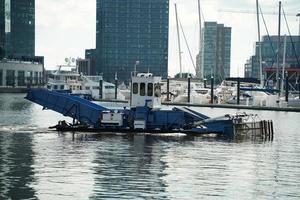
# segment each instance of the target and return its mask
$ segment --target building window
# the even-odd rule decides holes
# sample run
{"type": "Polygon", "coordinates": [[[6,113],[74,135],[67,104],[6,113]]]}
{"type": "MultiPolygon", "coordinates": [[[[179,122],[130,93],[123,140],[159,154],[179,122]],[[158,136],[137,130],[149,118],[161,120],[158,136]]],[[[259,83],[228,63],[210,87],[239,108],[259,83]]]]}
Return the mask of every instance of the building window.
{"type": "Polygon", "coordinates": [[[0,70],[0,86],[3,86],[3,70],[0,70]]]}
{"type": "Polygon", "coordinates": [[[141,83],[140,86],[140,94],[141,96],[145,96],[146,90],[145,83],[141,83]]]}
{"type": "Polygon", "coordinates": [[[152,83],[148,83],[147,94],[149,96],[153,96],[153,84],[152,83]]]}
{"type": "Polygon", "coordinates": [[[42,84],[42,72],[39,72],[39,84],[42,84]]]}
{"type": "Polygon", "coordinates": [[[34,77],[35,83],[37,86],[38,82],[38,72],[34,72],[34,77]]]}
{"type": "Polygon", "coordinates": [[[15,85],[15,71],[13,70],[7,70],[6,73],[7,74],[6,79],[6,84],[7,86],[11,86],[14,87],[15,85]]]}
{"type": "Polygon", "coordinates": [[[25,72],[23,71],[18,71],[18,86],[25,86],[25,72]]]}
{"type": "Polygon", "coordinates": [[[5,12],[4,10],[5,14],[5,33],[10,33],[11,31],[11,0],[5,0],[5,12]]]}
{"type": "Polygon", "coordinates": [[[133,83],[133,94],[138,94],[138,83],[133,83]]]}

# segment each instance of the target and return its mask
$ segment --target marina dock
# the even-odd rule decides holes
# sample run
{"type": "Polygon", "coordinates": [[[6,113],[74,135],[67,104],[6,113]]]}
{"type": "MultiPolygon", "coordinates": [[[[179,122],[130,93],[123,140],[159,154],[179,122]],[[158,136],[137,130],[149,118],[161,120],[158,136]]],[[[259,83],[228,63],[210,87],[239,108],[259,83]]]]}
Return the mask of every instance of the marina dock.
{"type": "Polygon", "coordinates": [[[300,112],[300,108],[296,107],[271,107],[253,106],[238,105],[224,104],[199,104],[183,103],[179,103],[165,102],[161,104],[163,105],[172,106],[184,106],[199,107],[218,108],[236,109],[255,110],[274,111],[293,112],[300,112]]]}

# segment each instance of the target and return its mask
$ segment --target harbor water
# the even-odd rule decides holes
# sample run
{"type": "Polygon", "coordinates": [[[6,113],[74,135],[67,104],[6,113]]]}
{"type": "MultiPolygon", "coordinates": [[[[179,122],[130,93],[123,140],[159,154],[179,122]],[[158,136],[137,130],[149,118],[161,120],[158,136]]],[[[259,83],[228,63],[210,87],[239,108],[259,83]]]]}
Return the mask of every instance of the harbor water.
{"type": "MultiPolygon", "coordinates": [[[[273,120],[275,131],[274,141],[233,141],[210,137],[189,137],[179,134],[173,135],[151,135],[139,134],[132,136],[119,134],[111,135],[102,135],[94,133],[79,133],[75,134],[50,131],[48,127],[56,124],[59,120],[66,119],[61,115],[45,109],[24,99],[25,94],[0,94],[0,199],[126,199],[300,199],[300,113],[263,111],[246,111],[248,113],[257,114],[263,119],[273,120]]],[[[212,117],[245,111],[231,109],[209,108],[194,108],[212,117]]]]}

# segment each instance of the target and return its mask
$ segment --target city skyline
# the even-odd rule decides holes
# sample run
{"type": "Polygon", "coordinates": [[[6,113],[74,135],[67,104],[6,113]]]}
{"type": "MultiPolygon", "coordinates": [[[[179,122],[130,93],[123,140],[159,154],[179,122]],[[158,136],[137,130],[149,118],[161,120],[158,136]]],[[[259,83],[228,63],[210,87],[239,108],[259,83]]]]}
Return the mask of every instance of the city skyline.
{"type": "MultiPolygon", "coordinates": [[[[96,42],[96,0],[86,0],[84,5],[76,0],[68,0],[63,2],[56,0],[43,0],[36,3],[36,55],[45,55],[46,69],[54,69],[56,65],[64,63],[64,57],[79,57],[84,58],[84,50],[90,48],[95,48],[96,42]]],[[[255,14],[233,13],[221,12],[220,9],[224,10],[229,9],[237,11],[241,11],[246,10],[255,11],[255,1],[248,0],[242,3],[236,0],[227,1],[207,0],[201,1],[203,14],[206,21],[216,21],[219,23],[223,23],[232,28],[231,75],[242,75],[244,65],[249,56],[253,54],[255,42],[257,41],[256,20],[255,14]]],[[[197,1],[170,0],[169,33],[169,74],[173,75],[179,72],[179,66],[177,44],[176,26],[174,8],[174,3],[177,3],[179,17],[186,34],[192,53],[194,61],[198,52],[199,40],[197,1]]],[[[287,16],[292,35],[298,35],[298,22],[296,15],[300,6],[300,2],[293,0],[282,1],[286,13],[296,14],[293,16],[287,16]]],[[[181,43],[183,55],[183,71],[195,73],[182,37],[181,43]]],[[[269,30],[272,35],[277,34],[277,24],[278,16],[274,15],[265,15],[269,30]]],[[[278,12],[278,2],[269,0],[261,2],[262,11],[267,12],[278,12]]],[[[282,34],[287,33],[283,16],[282,18],[282,34]]],[[[261,21],[262,36],[266,32],[261,21]]]]}

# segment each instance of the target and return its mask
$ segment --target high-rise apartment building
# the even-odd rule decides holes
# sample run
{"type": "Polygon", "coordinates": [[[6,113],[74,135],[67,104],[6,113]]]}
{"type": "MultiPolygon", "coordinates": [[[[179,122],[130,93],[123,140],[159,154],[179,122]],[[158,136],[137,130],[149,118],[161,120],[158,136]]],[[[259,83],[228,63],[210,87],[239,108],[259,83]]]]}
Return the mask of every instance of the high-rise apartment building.
{"type": "Polygon", "coordinates": [[[202,30],[201,47],[201,55],[197,54],[197,75],[201,78],[209,78],[214,75],[216,82],[221,82],[225,78],[230,76],[231,38],[231,27],[226,27],[222,24],[218,24],[217,22],[205,22],[202,30]]]}
{"type": "Polygon", "coordinates": [[[1,0],[0,7],[0,46],[3,56],[8,57],[23,57],[21,56],[31,57],[35,56],[35,0],[1,0]]]}
{"type": "Polygon", "coordinates": [[[134,70],[135,65],[138,72],[150,72],[156,75],[167,76],[168,56],[168,39],[169,7],[169,0],[97,0],[97,30],[96,34],[97,68],[97,72],[103,74],[104,79],[112,81],[117,73],[120,80],[129,80],[131,74],[134,70]]]}

